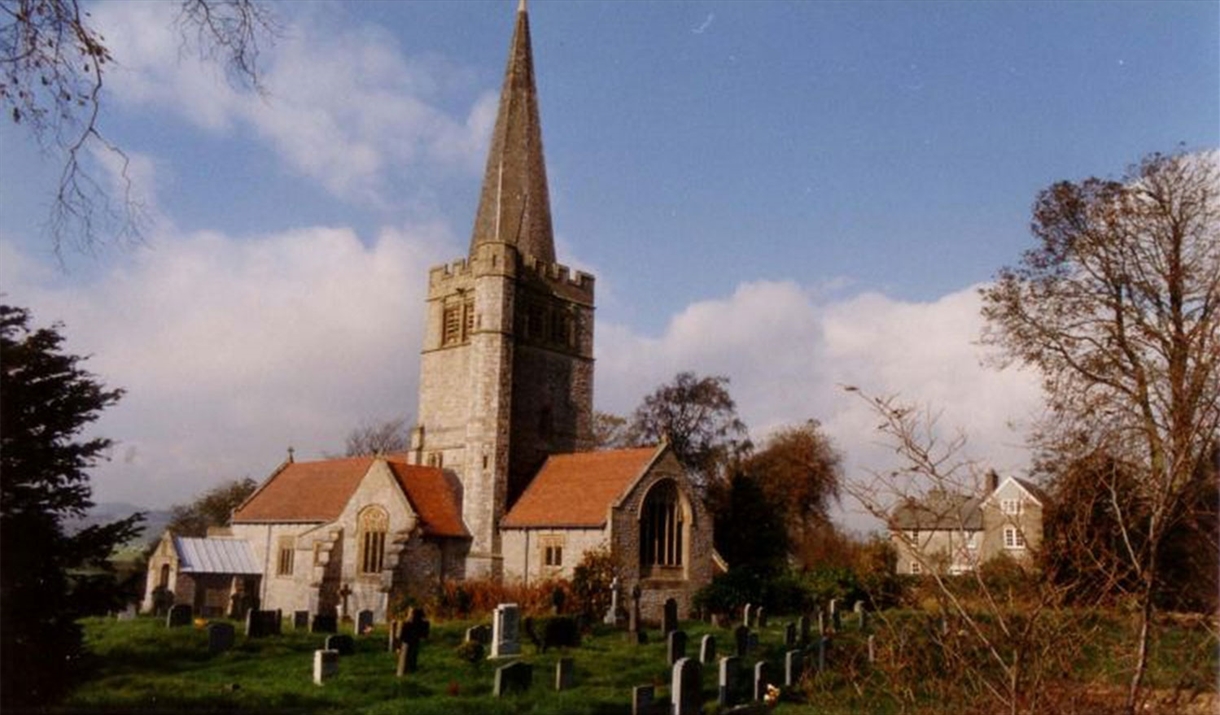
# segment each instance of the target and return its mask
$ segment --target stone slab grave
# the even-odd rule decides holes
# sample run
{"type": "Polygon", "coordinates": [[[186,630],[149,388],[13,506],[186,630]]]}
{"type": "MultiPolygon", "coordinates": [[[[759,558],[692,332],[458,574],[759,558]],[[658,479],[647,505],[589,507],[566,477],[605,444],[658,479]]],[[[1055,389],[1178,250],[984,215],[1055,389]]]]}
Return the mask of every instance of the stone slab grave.
{"type": "Polygon", "coordinates": [[[313,615],[310,619],[309,629],[311,633],[337,633],[338,629],[338,617],[334,614],[325,614],[319,613],[313,615]]]}
{"type": "Polygon", "coordinates": [[[236,629],[231,623],[221,622],[213,622],[208,624],[207,628],[208,640],[208,649],[209,653],[215,655],[232,649],[235,643],[236,633],[236,629]]]}
{"type": "Polygon", "coordinates": [[[641,588],[638,583],[632,587],[631,596],[631,606],[628,615],[628,641],[634,645],[646,643],[647,638],[642,626],[640,607],[641,595],[642,595],[641,588]]]}
{"type": "Polygon", "coordinates": [[[336,675],[338,671],[340,657],[338,651],[320,650],[314,651],[313,678],[315,684],[320,685],[336,675]]]}
{"type": "Polygon", "coordinates": [[[497,698],[510,693],[528,691],[532,684],[533,666],[522,661],[518,661],[496,669],[493,693],[497,698]]]}
{"type": "Polygon", "coordinates": [[[797,626],[793,623],[789,623],[785,625],[784,632],[784,646],[790,648],[797,645],[797,626]]]}
{"type": "Polygon", "coordinates": [[[657,715],[661,710],[655,700],[655,688],[652,684],[651,685],[635,686],[632,691],[632,715],[657,715]]]}
{"type": "Polygon", "coordinates": [[[663,609],[661,631],[664,636],[668,636],[668,634],[678,629],[677,601],[673,598],[669,598],[664,602],[663,609]]]}
{"type": "Polygon", "coordinates": [[[520,628],[520,612],[517,604],[500,604],[495,609],[493,619],[493,632],[489,658],[500,658],[521,655],[520,628]]]}
{"type": "Polygon", "coordinates": [[[325,643],[325,650],[332,650],[337,652],[342,656],[347,656],[354,655],[355,651],[355,643],[352,636],[345,634],[334,634],[327,637],[325,643]]]}
{"type": "Polygon", "coordinates": [[[742,625],[734,629],[734,637],[735,655],[739,657],[745,657],[748,651],[749,645],[749,640],[750,632],[748,626],[742,625]]]}
{"type": "Polygon", "coordinates": [[[556,661],[555,680],[555,691],[561,691],[572,689],[574,682],[574,660],[570,657],[561,657],[556,661]]]}
{"type": "Polygon", "coordinates": [[[175,604],[169,608],[166,618],[166,626],[172,628],[192,625],[193,620],[193,611],[191,605],[187,604],[175,604]]]}
{"type": "Polygon", "coordinates": [[[769,666],[765,661],[757,661],[754,667],[753,690],[753,700],[758,701],[762,701],[767,693],[767,686],[772,684],[770,679],[769,666]]]}
{"type": "Polygon", "coordinates": [[[486,646],[490,644],[492,636],[492,629],[490,625],[484,624],[469,627],[466,631],[465,640],[469,642],[476,642],[486,646]]]}
{"type": "Polygon", "coordinates": [[[743,608],[742,626],[749,628],[753,626],[751,619],[753,611],[753,605],[747,602],[743,608]]]}
{"type": "Polygon", "coordinates": [[[785,653],[785,658],[784,683],[785,687],[791,687],[799,682],[803,671],[803,661],[802,652],[798,650],[790,650],[785,653]]]}
{"type": "Polygon", "coordinates": [[[408,620],[399,625],[399,653],[397,673],[400,677],[407,673],[414,673],[418,668],[418,661],[423,639],[427,638],[430,634],[430,623],[426,618],[424,610],[417,607],[409,610],[408,620]]]}
{"type": "Polygon", "coordinates": [[[365,609],[358,612],[356,618],[356,626],[355,631],[356,635],[366,635],[372,632],[373,626],[374,614],[372,610],[365,609]]]}
{"type": "Polygon", "coordinates": [[[293,612],[293,626],[294,630],[301,631],[307,630],[309,626],[309,612],[305,610],[299,610],[293,612]]]}
{"type": "Polygon", "coordinates": [[[666,638],[667,642],[667,664],[672,666],[679,660],[686,657],[687,635],[684,631],[676,630],[669,633],[666,638]]]}
{"type": "Polygon", "coordinates": [[[700,653],[699,658],[701,663],[705,664],[709,664],[715,661],[717,655],[716,640],[713,634],[706,634],[701,638],[700,645],[700,653]]]}
{"type": "Polygon", "coordinates": [[[281,620],[282,612],[278,610],[273,611],[257,610],[252,609],[246,612],[245,625],[245,635],[249,638],[258,638],[281,635],[281,620]]]}
{"type": "Polygon", "coordinates": [[[736,704],[739,698],[740,684],[740,667],[741,659],[735,656],[728,656],[720,659],[718,670],[718,704],[723,707],[736,704]]]}
{"type": "Polygon", "coordinates": [[[697,715],[701,708],[701,674],[702,668],[699,662],[693,659],[684,657],[675,662],[672,669],[671,688],[672,709],[673,715],[697,715]]]}

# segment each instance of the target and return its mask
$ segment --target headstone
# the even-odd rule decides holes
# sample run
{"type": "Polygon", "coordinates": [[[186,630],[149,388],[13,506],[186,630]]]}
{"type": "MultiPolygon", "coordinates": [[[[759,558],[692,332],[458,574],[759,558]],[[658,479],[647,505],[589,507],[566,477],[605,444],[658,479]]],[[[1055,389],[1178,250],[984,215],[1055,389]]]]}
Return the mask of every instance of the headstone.
{"type": "Polygon", "coordinates": [[[574,681],[574,662],[572,658],[568,657],[561,657],[556,661],[555,682],[555,687],[556,691],[562,691],[570,689],[573,685],[574,681]]]}
{"type": "Polygon", "coordinates": [[[410,666],[413,654],[409,647],[400,643],[397,653],[396,662],[396,676],[400,678],[408,673],[413,671],[410,666]]]}
{"type": "Polygon", "coordinates": [[[827,637],[823,636],[818,640],[817,657],[817,669],[819,673],[824,672],[826,667],[826,653],[829,641],[827,637]]]}
{"type": "Polygon", "coordinates": [[[728,656],[720,659],[719,665],[718,696],[718,704],[723,707],[735,704],[738,699],[740,658],[733,656],[728,656]]]}
{"type": "Polygon", "coordinates": [[[735,655],[739,657],[745,657],[748,651],[749,643],[749,638],[750,632],[748,626],[742,625],[734,629],[734,635],[735,655]]]}
{"type": "Polygon", "coordinates": [[[632,715],[653,715],[654,710],[655,692],[655,687],[651,685],[635,686],[632,692],[632,715]]]}
{"type": "Polygon", "coordinates": [[[753,700],[758,701],[762,701],[767,693],[767,686],[771,684],[769,678],[769,669],[766,661],[757,661],[754,668],[753,689],[753,700]]]}
{"type": "Polygon", "coordinates": [[[757,609],[755,618],[757,623],[757,627],[761,629],[767,627],[767,614],[764,606],[760,605],[757,609]]]}
{"type": "Polygon", "coordinates": [[[338,620],[336,615],[319,613],[313,615],[310,620],[310,633],[337,633],[338,627],[338,620]]]}
{"type": "Polygon", "coordinates": [[[231,623],[221,622],[212,622],[207,625],[208,641],[208,647],[209,653],[214,655],[229,650],[234,646],[235,640],[235,628],[231,623]]]}
{"type": "Polygon", "coordinates": [[[825,613],[819,611],[817,615],[818,621],[818,630],[819,636],[825,635],[826,631],[826,618],[825,613]]]}
{"type": "Polygon", "coordinates": [[[716,641],[714,635],[707,634],[702,637],[700,644],[700,662],[704,664],[712,663],[716,658],[716,641]]]}
{"type": "Polygon", "coordinates": [[[345,634],[335,634],[327,637],[325,643],[325,649],[335,651],[342,656],[347,656],[354,655],[355,651],[355,646],[353,637],[345,634]]]}
{"type": "Polygon", "coordinates": [[[358,635],[365,635],[371,632],[373,627],[374,614],[372,610],[365,609],[357,612],[355,633],[358,635]]]}
{"type": "Polygon", "coordinates": [[[309,626],[309,611],[299,610],[294,612],[293,617],[293,626],[294,630],[306,630],[309,626]]]}
{"type": "Polygon", "coordinates": [[[495,673],[494,690],[494,696],[499,697],[512,692],[525,692],[532,686],[532,674],[533,666],[522,661],[518,661],[498,668],[495,673]]]}
{"type": "Polygon", "coordinates": [[[193,612],[190,604],[176,604],[170,607],[166,619],[166,623],[167,627],[174,627],[189,626],[193,621],[193,612]]]}
{"type": "Polygon", "coordinates": [[[611,602],[608,610],[603,619],[604,623],[608,625],[619,625],[621,617],[621,608],[619,602],[621,591],[621,586],[617,576],[613,578],[611,585],[611,602]]]}
{"type": "Polygon", "coordinates": [[[418,668],[418,660],[422,645],[422,640],[430,635],[430,625],[422,608],[412,608],[408,615],[408,620],[400,625],[400,654],[401,670],[406,673],[415,672],[418,668]]]}
{"type": "Polygon", "coordinates": [[[687,636],[685,632],[678,630],[670,632],[666,637],[667,645],[667,664],[671,666],[686,656],[687,636]]]}
{"type": "Polygon", "coordinates": [[[753,626],[751,619],[752,613],[752,604],[746,603],[743,609],[742,625],[748,628],[753,626]]]}
{"type": "Polygon", "coordinates": [[[641,616],[640,611],[641,589],[638,583],[632,587],[631,598],[632,604],[629,616],[629,632],[636,633],[641,630],[641,616]]]}
{"type": "Polygon", "coordinates": [[[838,607],[838,599],[831,599],[829,608],[832,627],[834,632],[837,633],[842,630],[840,610],[838,607]]]}
{"type": "Polygon", "coordinates": [[[789,623],[785,625],[784,634],[784,646],[790,648],[797,645],[797,628],[795,623],[789,623]]]}
{"type": "Polygon", "coordinates": [[[135,604],[128,603],[124,610],[117,613],[116,615],[116,619],[122,621],[127,621],[134,620],[137,616],[137,609],[135,604]]]}
{"type": "Polygon", "coordinates": [[[801,647],[808,645],[811,633],[810,620],[807,615],[802,615],[798,620],[798,628],[801,647]]]}
{"type": "Polygon", "coordinates": [[[785,687],[791,687],[797,684],[800,679],[803,667],[802,651],[798,650],[788,650],[785,655],[785,672],[784,681],[785,687]]]}
{"type": "Polygon", "coordinates": [[[868,656],[868,661],[871,665],[875,663],[876,658],[875,635],[869,635],[867,640],[868,656]]]}
{"type": "MultiPolygon", "coordinates": [[[[498,658],[518,655],[522,652],[519,635],[520,627],[520,613],[517,604],[501,604],[496,607],[494,614],[492,641],[490,651],[490,658],[498,658]]],[[[497,671],[497,679],[501,676],[497,671]]]]}
{"type": "Polygon", "coordinates": [[[485,646],[489,645],[491,641],[492,630],[490,626],[486,624],[481,624],[467,629],[465,638],[467,641],[480,643],[485,646]]]}
{"type": "Polygon", "coordinates": [[[701,666],[697,660],[683,657],[673,664],[671,686],[672,711],[674,715],[698,715],[701,705],[701,666]]]}
{"type": "Polygon", "coordinates": [[[249,638],[260,638],[275,635],[280,635],[280,611],[267,611],[251,609],[246,612],[245,627],[245,635],[249,638]]]}
{"type": "Polygon", "coordinates": [[[662,634],[667,636],[671,632],[678,630],[677,602],[674,598],[669,598],[664,602],[661,628],[662,634]]]}
{"type": "Polygon", "coordinates": [[[339,655],[338,651],[322,650],[316,650],[314,654],[313,677],[315,684],[321,685],[327,680],[336,675],[338,671],[339,655]]]}

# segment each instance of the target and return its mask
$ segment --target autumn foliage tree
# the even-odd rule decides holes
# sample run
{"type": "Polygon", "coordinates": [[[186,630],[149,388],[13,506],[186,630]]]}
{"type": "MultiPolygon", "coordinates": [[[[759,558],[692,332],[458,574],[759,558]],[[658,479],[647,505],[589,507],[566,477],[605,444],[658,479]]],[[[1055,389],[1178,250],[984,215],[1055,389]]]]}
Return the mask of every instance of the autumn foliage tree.
{"type": "Polygon", "coordinates": [[[253,479],[246,477],[225,482],[205,492],[188,504],[174,505],[171,509],[171,520],[166,527],[178,536],[205,537],[209,528],[228,525],[233,510],[254,492],[258,485],[253,479]]]}

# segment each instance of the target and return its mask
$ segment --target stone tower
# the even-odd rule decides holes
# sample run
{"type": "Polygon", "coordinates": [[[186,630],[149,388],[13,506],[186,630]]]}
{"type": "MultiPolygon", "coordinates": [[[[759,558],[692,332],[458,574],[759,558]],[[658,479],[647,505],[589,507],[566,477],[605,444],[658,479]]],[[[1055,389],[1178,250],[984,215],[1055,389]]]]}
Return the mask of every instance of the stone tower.
{"type": "Polygon", "coordinates": [[[556,263],[527,13],[523,0],[519,6],[468,257],[430,270],[421,371],[418,423],[411,442],[415,462],[444,467],[460,480],[463,517],[473,538],[467,562],[467,577],[500,575],[499,521],[550,454],[588,450],[592,445],[593,326],[594,278],[556,263]]]}

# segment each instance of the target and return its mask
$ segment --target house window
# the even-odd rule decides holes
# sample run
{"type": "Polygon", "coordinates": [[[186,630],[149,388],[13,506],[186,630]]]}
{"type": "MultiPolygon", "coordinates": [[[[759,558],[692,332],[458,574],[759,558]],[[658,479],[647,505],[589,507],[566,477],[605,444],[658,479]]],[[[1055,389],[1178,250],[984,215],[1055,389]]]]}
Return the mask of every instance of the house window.
{"type": "Polygon", "coordinates": [[[645,499],[640,522],[640,562],[642,567],[679,567],[683,564],[684,532],[685,527],[677,487],[671,479],[656,483],[645,499]]]}
{"type": "Polygon", "coordinates": [[[915,575],[922,574],[922,565],[917,561],[912,561],[910,565],[910,573],[915,575]]]}
{"type": "Polygon", "coordinates": [[[292,537],[282,537],[279,541],[278,551],[277,572],[277,576],[291,576],[293,572],[295,550],[292,537]]]}
{"type": "Polygon", "coordinates": [[[360,552],[358,561],[361,574],[376,574],[382,571],[384,564],[386,537],[388,529],[388,515],[383,508],[376,506],[370,506],[361,511],[358,520],[358,541],[360,552]]]}
{"type": "Polygon", "coordinates": [[[1022,507],[1021,500],[1017,499],[1003,499],[1001,502],[1001,511],[1007,515],[1018,515],[1022,512],[1021,505],[1022,507]]]}
{"type": "Polygon", "coordinates": [[[1015,549],[1013,550],[1025,549],[1026,545],[1023,533],[1018,527],[1009,526],[1004,528],[1004,545],[1006,549],[1015,549]]]}
{"type": "Polygon", "coordinates": [[[563,547],[558,545],[554,545],[545,547],[545,565],[552,567],[558,567],[562,566],[562,559],[563,547]]]}

